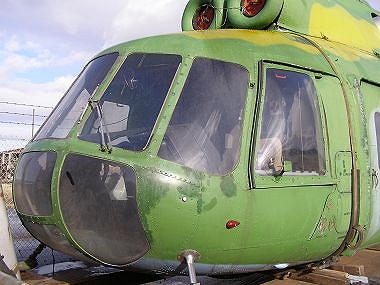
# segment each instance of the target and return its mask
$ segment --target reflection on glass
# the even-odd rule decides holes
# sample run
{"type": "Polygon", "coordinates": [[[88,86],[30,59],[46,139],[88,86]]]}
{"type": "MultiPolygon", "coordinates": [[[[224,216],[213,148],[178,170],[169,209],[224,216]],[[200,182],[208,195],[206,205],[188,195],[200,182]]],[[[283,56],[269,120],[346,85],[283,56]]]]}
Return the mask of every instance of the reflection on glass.
{"type": "Polygon", "coordinates": [[[33,236],[38,238],[42,243],[50,247],[65,253],[77,259],[81,260],[90,261],[90,259],[77,251],[68,241],[64,235],[56,226],[52,225],[42,225],[30,222],[23,220],[24,225],[33,236]]]}
{"type": "Polygon", "coordinates": [[[223,175],[233,170],[237,162],[240,147],[242,120],[244,105],[248,84],[248,71],[239,65],[205,58],[197,58],[193,63],[180,98],[175,109],[159,151],[159,157],[210,174],[223,175]]]}
{"type": "Polygon", "coordinates": [[[15,176],[14,187],[15,199],[17,210],[23,214],[37,216],[49,216],[52,212],[51,189],[51,183],[52,175],[56,159],[56,153],[50,152],[32,152],[23,154],[19,162],[15,176]]]}
{"type": "Polygon", "coordinates": [[[90,62],[85,68],[67,92],[66,94],[36,135],[34,139],[35,140],[46,138],[65,138],[78,120],[86,107],[89,99],[95,90],[97,86],[101,84],[114,63],[118,55],[117,52],[99,57],[90,62]]]}
{"type": "Polygon", "coordinates": [[[59,196],[60,206],[64,222],[75,241],[88,253],[108,264],[121,265],[134,261],[143,255],[149,248],[141,222],[137,206],[136,195],[136,178],[132,168],[103,160],[77,155],[69,155],[65,160],[60,177],[59,196]]]}
{"type": "Polygon", "coordinates": [[[325,164],[324,149],[319,109],[315,89],[312,81],[308,75],[296,72],[272,69],[268,69],[266,76],[266,85],[258,152],[256,158],[256,172],[266,175],[278,173],[282,171],[285,163],[288,172],[292,174],[308,174],[321,175],[325,173],[325,164]]]}
{"type": "Polygon", "coordinates": [[[82,140],[98,143],[102,145],[107,145],[108,148],[117,147],[132,150],[142,150],[147,144],[156,121],[179,65],[181,61],[181,57],[177,55],[153,54],[130,54],[122,66],[99,102],[92,104],[93,110],[90,116],[84,126],[79,137],[82,140]]]}

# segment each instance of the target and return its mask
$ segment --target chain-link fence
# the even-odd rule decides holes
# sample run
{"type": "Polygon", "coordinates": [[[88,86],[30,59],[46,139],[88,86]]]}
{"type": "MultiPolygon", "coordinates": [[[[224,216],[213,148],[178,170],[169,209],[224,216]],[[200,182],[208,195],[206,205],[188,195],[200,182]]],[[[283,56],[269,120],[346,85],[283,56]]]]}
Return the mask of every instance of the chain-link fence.
{"type": "MultiPolygon", "coordinates": [[[[0,102],[0,180],[2,185],[10,227],[14,242],[16,254],[18,261],[24,261],[29,259],[34,256],[36,250],[41,243],[31,236],[22,224],[17,214],[13,203],[12,194],[12,186],[13,178],[18,159],[23,149],[30,139],[36,130],[42,123],[42,121],[52,109],[51,107],[37,106],[4,102],[0,102]],[[36,111],[43,110],[39,113],[36,111]]],[[[38,266],[71,260],[70,258],[45,246],[42,252],[37,255],[36,260],[38,266]]]]}
{"type": "MultiPolygon", "coordinates": [[[[9,222],[14,243],[16,254],[17,260],[20,261],[30,260],[30,258],[38,247],[40,242],[33,237],[29,233],[22,224],[18,216],[14,207],[12,196],[12,184],[6,183],[2,184],[9,222]]],[[[45,247],[42,252],[37,255],[36,259],[37,263],[34,265],[43,266],[41,265],[51,264],[55,262],[61,262],[70,260],[69,257],[59,252],[53,250],[47,247],[45,247]]]]}
{"type": "MultiPolygon", "coordinates": [[[[13,179],[13,177],[14,171],[16,167],[17,161],[22,150],[22,148],[14,148],[9,150],[1,152],[0,153],[0,180],[4,183],[11,183],[13,179]]],[[[3,142],[0,139],[0,143],[3,142]]]]}
{"type": "Polygon", "coordinates": [[[23,148],[48,116],[52,109],[52,107],[26,104],[22,103],[6,102],[0,100],[0,178],[3,183],[11,183],[17,160],[23,148]]]}

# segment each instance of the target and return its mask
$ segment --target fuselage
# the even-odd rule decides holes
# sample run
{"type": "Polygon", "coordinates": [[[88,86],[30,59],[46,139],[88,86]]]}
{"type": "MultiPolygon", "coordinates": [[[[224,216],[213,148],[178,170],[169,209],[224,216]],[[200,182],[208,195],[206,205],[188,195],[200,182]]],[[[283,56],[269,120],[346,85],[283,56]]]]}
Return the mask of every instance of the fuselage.
{"type": "Polygon", "coordinates": [[[352,254],[356,249],[380,242],[380,83],[379,79],[380,59],[373,52],[320,38],[283,31],[219,30],[215,31],[198,31],[148,38],[121,44],[103,51],[88,64],[31,143],[25,149],[16,172],[14,197],[19,215],[29,231],[47,245],[80,258],[88,258],[107,265],[145,269],[161,272],[178,272],[179,256],[184,250],[192,250],[201,254],[196,266],[198,273],[217,274],[264,270],[321,260],[337,254],[352,254]]]}

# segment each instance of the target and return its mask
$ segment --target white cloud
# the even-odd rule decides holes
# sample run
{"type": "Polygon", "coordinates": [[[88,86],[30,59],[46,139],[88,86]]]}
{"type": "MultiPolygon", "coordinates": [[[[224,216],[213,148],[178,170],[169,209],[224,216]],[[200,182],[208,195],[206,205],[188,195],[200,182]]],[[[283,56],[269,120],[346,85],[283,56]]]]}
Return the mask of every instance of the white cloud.
{"type": "Polygon", "coordinates": [[[380,11],[380,1],[378,0],[370,0],[368,1],[371,6],[375,9],[379,11],[380,11]]]}
{"type": "Polygon", "coordinates": [[[20,44],[16,39],[15,37],[14,37],[9,40],[5,42],[4,47],[5,51],[10,52],[16,52],[20,50],[21,48],[20,44]]]}
{"type": "Polygon", "coordinates": [[[74,76],[62,76],[55,79],[49,82],[43,83],[34,83],[28,80],[22,79],[15,79],[11,81],[0,81],[0,100],[3,101],[20,103],[25,104],[29,104],[51,106],[55,106],[65,92],[68,88],[74,79],[74,76]]]}
{"type": "Polygon", "coordinates": [[[20,70],[25,70],[29,68],[37,68],[44,65],[44,62],[50,58],[51,58],[51,54],[45,49],[40,48],[38,44],[34,43],[31,41],[23,42],[19,40],[16,36],[13,36],[4,42],[0,69],[0,73],[3,77],[6,74],[11,74],[20,70]]]}
{"type": "Polygon", "coordinates": [[[112,28],[105,32],[105,46],[108,46],[117,43],[147,36],[175,32],[179,32],[181,29],[181,20],[182,12],[188,0],[177,0],[179,1],[167,0],[158,1],[152,0],[147,0],[143,2],[128,1],[113,20],[111,27],[112,28]]]}
{"type": "MultiPolygon", "coordinates": [[[[49,82],[37,84],[25,79],[15,79],[11,81],[1,80],[0,83],[0,102],[6,102],[20,104],[32,105],[37,107],[0,103],[0,111],[13,112],[11,113],[27,114],[25,115],[15,115],[10,118],[5,114],[1,114],[0,119],[0,131],[1,129],[0,139],[11,139],[20,138],[30,140],[32,135],[32,118],[33,108],[36,115],[42,116],[46,116],[51,112],[52,108],[40,108],[40,106],[54,107],[58,102],[74,80],[74,76],[61,76],[49,82]],[[13,124],[5,123],[6,122],[13,122],[13,124]]],[[[45,118],[39,117],[35,117],[34,133],[35,133],[45,118]]]]}
{"type": "MultiPolygon", "coordinates": [[[[158,1],[148,0],[144,2],[123,0],[103,1],[83,0],[79,1],[71,0],[64,1],[58,0],[2,0],[0,14],[0,101],[5,101],[26,104],[54,106],[59,100],[68,88],[76,75],[88,60],[103,48],[124,41],[149,35],[174,31],[180,31],[180,18],[187,0],[166,0],[158,1]],[[48,75],[45,79],[39,75],[43,76],[48,75]]],[[[0,124],[3,134],[12,137],[25,137],[30,138],[31,130],[30,126],[0,124]]],[[[23,113],[31,113],[30,108],[17,106],[0,104],[0,111],[13,111],[23,113]]]]}

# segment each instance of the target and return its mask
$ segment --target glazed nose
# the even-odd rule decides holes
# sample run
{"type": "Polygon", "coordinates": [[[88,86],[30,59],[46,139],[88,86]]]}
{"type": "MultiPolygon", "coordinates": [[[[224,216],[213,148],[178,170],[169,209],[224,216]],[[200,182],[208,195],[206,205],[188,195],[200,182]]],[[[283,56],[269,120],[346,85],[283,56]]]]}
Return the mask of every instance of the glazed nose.
{"type": "Polygon", "coordinates": [[[56,162],[57,154],[54,152],[30,152],[22,155],[18,163],[15,175],[14,186],[14,195],[16,208],[20,213],[31,216],[51,216],[53,212],[51,190],[51,185],[54,167],[56,162]]]}
{"type": "Polygon", "coordinates": [[[141,222],[136,199],[136,177],[133,168],[109,162],[104,160],[74,154],[67,156],[63,165],[60,176],[59,193],[59,199],[63,220],[74,239],[87,253],[106,264],[115,265],[123,265],[131,263],[144,255],[150,248],[141,222]]]}
{"type": "MultiPolygon", "coordinates": [[[[118,266],[126,265],[142,257],[150,248],[141,222],[136,199],[136,175],[132,167],[78,154],[69,154],[57,165],[57,154],[53,152],[32,152],[22,155],[17,169],[15,179],[15,199],[17,210],[22,214],[33,218],[33,223],[41,224],[39,217],[50,217],[58,227],[64,228],[62,237],[69,237],[69,242],[79,248],[82,253],[106,264],[118,266]]],[[[52,234],[45,230],[37,231],[31,226],[31,230],[36,237],[48,244],[52,238],[52,234]]],[[[72,255],[72,247],[67,250],[61,250],[72,255]]],[[[30,225],[24,220],[26,226],[30,225]]]]}

